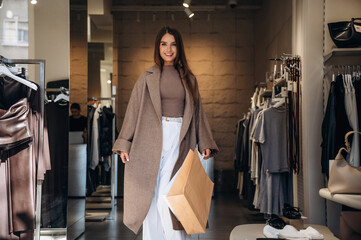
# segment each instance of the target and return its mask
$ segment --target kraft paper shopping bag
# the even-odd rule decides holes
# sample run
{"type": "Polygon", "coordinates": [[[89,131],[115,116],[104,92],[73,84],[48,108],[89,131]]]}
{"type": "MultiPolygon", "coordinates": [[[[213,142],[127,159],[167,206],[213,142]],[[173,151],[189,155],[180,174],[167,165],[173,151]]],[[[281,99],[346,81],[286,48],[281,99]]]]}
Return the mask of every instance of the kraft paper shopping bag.
{"type": "Polygon", "coordinates": [[[168,193],[167,198],[173,212],[181,223],[188,234],[205,233],[206,226],[210,207],[212,194],[214,183],[209,178],[203,167],[196,150],[194,153],[191,149],[178,172],[173,184],[168,193]]]}

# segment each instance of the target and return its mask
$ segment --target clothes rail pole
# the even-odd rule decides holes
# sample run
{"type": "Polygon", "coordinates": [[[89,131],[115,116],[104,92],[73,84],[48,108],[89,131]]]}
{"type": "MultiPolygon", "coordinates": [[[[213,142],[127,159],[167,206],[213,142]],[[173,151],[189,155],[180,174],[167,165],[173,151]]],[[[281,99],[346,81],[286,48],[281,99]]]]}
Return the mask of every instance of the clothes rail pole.
{"type": "MultiPolygon", "coordinates": [[[[40,126],[41,131],[39,145],[39,151],[38,156],[43,151],[44,135],[44,121],[45,87],[45,60],[41,59],[7,59],[3,57],[1,57],[1,62],[7,64],[39,64],[40,66],[40,105],[41,113],[40,126]]],[[[40,240],[40,230],[41,210],[41,206],[42,186],[43,180],[37,180],[36,203],[36,227],[34,235],[34,239],[36,240],[40,240]]]]}
{"type": "MultiPolygon", "coordinates": [[[[109,218],[107,219],[115,219],[115,211],[114,207],[116,203],[115,200],[115,181],[116,181],[115,177],[116,173],[115,175],[116,162],[118,158],[116,154],[113,153],[112,156],[111,171],[111,213],[109,218]]],[[[94,97],[90,97],[92,98],[88,98],[88,101],[94,101],[111,100],[112,102],[112,110],[114,114],[112,130],[112,144],[114,144],[115,140],[115,117],[116,119],[115,112],[115,97],[98,97],[100,98],[94,97]]]]}

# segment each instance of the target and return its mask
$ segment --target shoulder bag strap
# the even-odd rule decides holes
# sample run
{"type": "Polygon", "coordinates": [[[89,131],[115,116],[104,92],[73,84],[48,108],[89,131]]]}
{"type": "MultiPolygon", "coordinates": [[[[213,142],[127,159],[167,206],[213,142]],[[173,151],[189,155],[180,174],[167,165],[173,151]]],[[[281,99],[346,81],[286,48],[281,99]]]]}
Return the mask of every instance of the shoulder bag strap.
{"type": "Polygon", "coordinates": [[[361,135],[361,132],[357,131],[349,131],[345,136],[345,145],[347,150],[345,151],[350,152],[351,149],[350,144],[348,140],[348,137],[352,134],[356,133],[361,135]]]}

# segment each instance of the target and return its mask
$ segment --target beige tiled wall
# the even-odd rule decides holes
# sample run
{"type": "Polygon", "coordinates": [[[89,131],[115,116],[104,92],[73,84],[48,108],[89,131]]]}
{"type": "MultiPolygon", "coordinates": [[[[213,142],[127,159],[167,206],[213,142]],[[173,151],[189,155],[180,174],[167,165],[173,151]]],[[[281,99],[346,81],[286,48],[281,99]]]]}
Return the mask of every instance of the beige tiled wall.
{"type": "Polygon", "coordinates": [[[204,108],[212,129],[214,137],[220,149],[220,153],[215,158],[215,169],[232,169],[235,143],[235,128],[238,121],[250,106],[250,98],[254,90],[254,45],[253,41],[254,29],[252,12],[242,11],[237,12],[229,10],[227,11],[211,12],[209,18],[207,13],[198,12],[193,19],[189,20],[183,12],[175,12],[173,22],[169,13],[156,13],[156,20],[153,21],[153,13],[140,13],[140,22],[137,22],[137,13],[129,13],[119,12],[114,14],[114,70],[113,75],[118,87],[117,106],[118,117],[117,122],[121,126],[129,97],[135,82],[141,73],[147,68],[153,65],[154,42],[157,31],[163,26],[167,24],[176,28],[182,33],[187,58],[191,68],[198,80],[204,108]]]}

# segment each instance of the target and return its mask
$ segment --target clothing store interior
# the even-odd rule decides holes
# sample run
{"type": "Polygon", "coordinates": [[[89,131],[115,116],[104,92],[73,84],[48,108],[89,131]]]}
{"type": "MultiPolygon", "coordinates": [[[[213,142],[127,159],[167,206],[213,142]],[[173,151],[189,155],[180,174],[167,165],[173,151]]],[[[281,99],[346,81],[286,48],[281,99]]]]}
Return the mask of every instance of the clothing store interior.
{"type": "MultiPolygon", "coordinates": [[[[123,209],[128,185],[153,194],[154,189],[146,189],[128,172],[134,165],[130,162],[140,153],[130,152],[130,161],[125,164],[113,148],[122,128],[133,87],[142,74],[155,64],[154,50],[157,33],[162,27],[169,26],[180,31],[188,64],[197,81],[201,104],[219,152],[208,159],[203,158],[201,148],[198,154],[188,155],[180,169],[169,184],[170,190],[163,197],[182,228],[186,239],[243,240],[248,239],[361,239],[361,170],[360,166],[361,126],[361,0],[68,0],[0,0],[0,233],[0,240],[29,239],[71,239],[90,240],[101,239],[148,240],[142,232],[144,227],[136,231],[130,229],[132,218],[143,221],[146,216],[135,216],[123,209]],[[206,191],[200,181],[208,183],[206,191]]],[[[151,200],[140,197],[126,201],[148,209],[151,200]]],[[[162,139],[154,138],[154,143],[143,151],[158,151],[151,146],[162,146],[162,139]]],[[[146,175],[149,169],[142,169],[137,176],[146,175]]],[[[164,234],[163,239],[177,239],[164,234]]],[[[154,109],[142,110],[154,114],[154,109]]]]}

